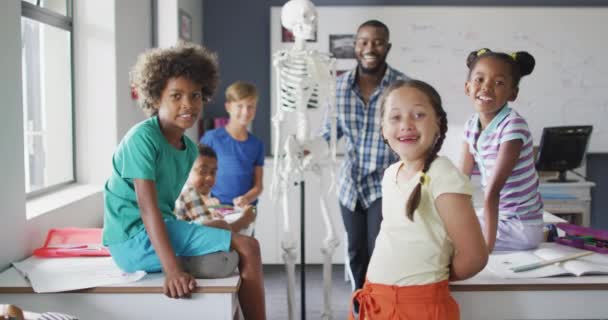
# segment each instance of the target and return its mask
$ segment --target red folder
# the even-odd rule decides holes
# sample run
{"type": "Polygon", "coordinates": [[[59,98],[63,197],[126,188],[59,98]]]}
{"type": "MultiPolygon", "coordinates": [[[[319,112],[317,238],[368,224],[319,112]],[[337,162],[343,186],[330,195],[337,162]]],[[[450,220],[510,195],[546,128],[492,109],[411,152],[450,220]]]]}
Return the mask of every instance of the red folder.
{"type": "Polygon", "coordinates": [[[33,255],[40,257],[66,257],[89,256],[110,256],[109,250],[102,245],[102,228],[54,228],[49,231],[44,245],[40,248],[34,250],[33,255]]]}

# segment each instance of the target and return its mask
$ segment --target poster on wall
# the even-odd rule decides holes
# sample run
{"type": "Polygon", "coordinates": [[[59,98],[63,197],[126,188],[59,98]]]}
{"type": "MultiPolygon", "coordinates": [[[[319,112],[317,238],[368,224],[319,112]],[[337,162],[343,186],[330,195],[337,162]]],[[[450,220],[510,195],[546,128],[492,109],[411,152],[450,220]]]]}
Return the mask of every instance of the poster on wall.
{"type": "Polygon", "coordinates": [[[192,41],[192,19],[190,15],[184,11],[183,10],[179,10],[179,38],[186,41],[192,41]]]}
{"type": "Polygon", "coordinates": [[[329,45],[330,51],[336,59],[355,59],[354,47],[355,35],[353,34],[329,34],[329,45]]]}

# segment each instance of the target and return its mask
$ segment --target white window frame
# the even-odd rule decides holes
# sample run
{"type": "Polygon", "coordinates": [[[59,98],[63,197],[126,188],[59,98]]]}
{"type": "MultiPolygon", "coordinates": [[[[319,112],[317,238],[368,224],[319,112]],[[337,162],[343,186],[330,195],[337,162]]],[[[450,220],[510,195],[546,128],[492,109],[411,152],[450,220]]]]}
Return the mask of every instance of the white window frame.
{"type": "MultiPolygon", "coordinates": [[[[21,6],[22,12],[21,16],[38,22],[47,25],[55,27],[69,32],[70,36],[70,63],[71,99],[72,153],[72,179],[35,190],[26,193],[26,199],[30,199],[59,190],[77,181],[76,153],[75,124],[75,103],[74,80],[74,43],[73,16],[73,0],[66,0],[66,14],[64,15],[40,6],[40,0],[38,0],[36,5],[25,1],[21,1],[21,6]]],[[[29,179],[29,168],[25,167],[25,180],[29,179]]],[[[28,143],[27,139],[24,135],[24,143],[28,143]]],[[[26,184],[30,182],[26,181],[26,184]]]]}

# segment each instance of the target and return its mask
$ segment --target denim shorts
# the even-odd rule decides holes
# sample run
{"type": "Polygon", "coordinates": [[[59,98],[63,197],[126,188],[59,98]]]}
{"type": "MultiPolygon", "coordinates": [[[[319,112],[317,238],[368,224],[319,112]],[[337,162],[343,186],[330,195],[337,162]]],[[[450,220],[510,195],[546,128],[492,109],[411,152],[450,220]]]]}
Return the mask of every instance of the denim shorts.
{"type": "MultiPolygon", "coordinates": [[[[209,227],[203,225],[191,224],[182,220],[166,220],[165,223],[170,241],[176,256],[200,256],[211,253],[221,251],[229,252],[231,239],[231,232],[227,230],[209,227]]],[[[147,272],[160,272],[162,268],[160,261],[152,245],[145,228],[130,239],[123,242],[110,245],[108,247],[112,257],[118,267],[127,272],[134,272],[139,270],[143,270],[147,272]]]]}

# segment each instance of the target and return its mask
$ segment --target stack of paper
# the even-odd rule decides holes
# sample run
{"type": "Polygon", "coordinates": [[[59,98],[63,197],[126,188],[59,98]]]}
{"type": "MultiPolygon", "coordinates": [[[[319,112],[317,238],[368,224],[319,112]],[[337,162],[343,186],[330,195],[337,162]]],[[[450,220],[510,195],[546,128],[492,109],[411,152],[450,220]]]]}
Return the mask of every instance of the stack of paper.
{"type": "Polygon", "coordinates": [[[114,262],[111,257],[87,257],[53,258],[40,258],[33,256],[23,261],[13,263],[13,265],[23,276],[29,280],[34,291],[38,293],[57,292],[82,289],[94,287],[128,283],[136,281],[144,277],[146,273],[143,271],[138,271],[134,273],[126,273],[119,269],[114,262]]]}

